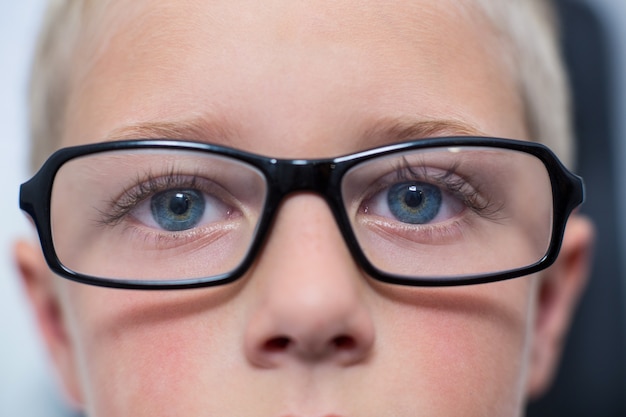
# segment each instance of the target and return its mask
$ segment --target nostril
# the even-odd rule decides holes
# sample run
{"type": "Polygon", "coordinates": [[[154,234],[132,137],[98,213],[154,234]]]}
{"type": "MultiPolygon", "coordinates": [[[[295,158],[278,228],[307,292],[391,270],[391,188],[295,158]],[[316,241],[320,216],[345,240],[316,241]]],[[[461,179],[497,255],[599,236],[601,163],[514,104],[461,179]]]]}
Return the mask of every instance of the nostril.
{"type": "MultiPolygon", "coordinates": [[[[278,336],[268,340],[264,343],[263,347],[266,352],[281,352],[287,350],[292,343],[292,340],[286,336],[278,336]]],[[[343,351],[355,349],[357,343],[355,339],[348,335],[341,335],[332,339],[330,345],[334,347],[337,350],[341,350],[343,351]]]]}
{"type": "Polygon", "coordinates": [[[334,345],[337,350],[349,350],[354,349],[356,345],[356,341],[353,337],[346,335],[341,335],[336,337],[332,340],[332,344],[334,345]]]}
{"type": "Polygon", "coordinates": [[[290,345],[291,341],[288,337],[284,336],[278,336],[267,340],[264,344],[264,350],[270,352],[278,352],[286,350],[289,345],[290,345]]]}

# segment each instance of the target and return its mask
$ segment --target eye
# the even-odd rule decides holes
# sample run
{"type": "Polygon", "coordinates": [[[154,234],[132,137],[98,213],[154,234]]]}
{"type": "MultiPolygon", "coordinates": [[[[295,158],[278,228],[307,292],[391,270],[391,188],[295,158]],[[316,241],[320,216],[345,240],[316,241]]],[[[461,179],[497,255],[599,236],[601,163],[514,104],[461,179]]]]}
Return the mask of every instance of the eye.
{"type": "Polygon", "coordinates": [[[417,182],[407,182],[394,185],[387,190],[387,201],[390,212],[397,219],[403,222],[413,224],[422,224],[427,223],[436,217],[441,208],[442,196],[441,191],[436,187],[429,184],[417,182]]]}
{"type": "Polygon", "coordinates": [[[130,214],[140,222],[149,227],[158,228],[172,232],[177,232],[190,230],[202,224],[223,220],[229,216],[230,210],[228,206],[214,197],[194,189],[171,189],[157,193],[140,203],[130,214]]]}
{"type": "Polygon", "coordinates": [[[206,205],[202,194],[195,190],[182,190],[180,191],[168,191],[162,192],[154,196],[151,200],[150,206],[153,219],[164,229],[170,231],[180,231],[190,229],[196,226],[200,221],[205,211],[206,205]]]}
{"type": "Polygon", "coordinates": [[[364,211],[371,214],[389,218],[408,224],[418,225],[444,221],[457,215],[465,208],[462,201],[436,185],[418,181],[406,181],[393,184],[377,193],[366,203],[364,211]]]}

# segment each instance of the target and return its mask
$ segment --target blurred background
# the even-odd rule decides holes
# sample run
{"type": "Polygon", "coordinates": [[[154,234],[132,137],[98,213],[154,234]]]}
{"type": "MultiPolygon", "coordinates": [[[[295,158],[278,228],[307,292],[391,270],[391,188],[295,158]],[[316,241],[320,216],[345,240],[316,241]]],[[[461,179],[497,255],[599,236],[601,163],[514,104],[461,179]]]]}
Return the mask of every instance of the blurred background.
{"type": "MultiPolygon", "coordinates": [[[[626,417],[626,254],[626,216],[619,215],[626,212],[626,176],[626,0],[559,0],[565,56],[570,68],[575,99],[576,127],[579,143],[578,171],[586,179],[588,198],[583,210],[597,223],[598,241],[592,279],[574,320],[562,364],[553,389],[542,399],[529,405],[529,417],[560,416],[626,417]]],[[[0,199],[0,350],[0,417],[65,417],[74,415],[56,386],[55,377],[39,341],[32,314],[29,310],[12,261],[12,243],[17,237],[36,238],[17,206],[19,184],[28,178],[27,159],[26,95],[27,79],[34,42],[46,0],[28,0],[17,2],[3,0],[0,7],[0,141],[0,185],[6,196],[0,199]]]]}

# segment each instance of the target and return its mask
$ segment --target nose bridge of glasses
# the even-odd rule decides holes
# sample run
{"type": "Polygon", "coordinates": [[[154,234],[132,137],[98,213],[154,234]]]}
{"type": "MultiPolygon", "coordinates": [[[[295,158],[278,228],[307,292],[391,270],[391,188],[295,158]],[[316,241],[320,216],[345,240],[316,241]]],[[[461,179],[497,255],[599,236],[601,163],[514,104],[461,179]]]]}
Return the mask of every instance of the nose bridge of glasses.
{"type": "Polygon", "coordinates": [[[332,187],[332,176],[334,165],[330,160],[283,160],[276,163],[276,174],[274,177],[274,183],[280,191],[280,194],[284,196],[291,193],[298,192],[312,192],[323,195],[327,195],[330,187],[332,187]]]}
{"type": "Polygon", "coordinates": [[[316,159],[312,160],[275,160],[273,170],[269,176],[274,200],[270,205],[270,212],[274,211],[283,200],[289,196],[301,193],[312,193],[317,195],[325,201],[336,220],[339,228],[342,229],[346,226],[341,214],[341,172],[344,168],[329,159],[316,159]]]}

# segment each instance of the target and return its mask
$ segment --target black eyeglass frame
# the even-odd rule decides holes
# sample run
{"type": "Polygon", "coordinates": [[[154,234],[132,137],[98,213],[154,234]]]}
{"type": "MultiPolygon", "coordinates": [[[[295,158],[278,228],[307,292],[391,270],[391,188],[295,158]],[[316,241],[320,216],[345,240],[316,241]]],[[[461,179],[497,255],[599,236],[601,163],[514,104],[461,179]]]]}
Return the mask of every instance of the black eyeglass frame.
{"type": "Polygon", "coordinates": [[[213,286],[230,283],[244,275],[256,258],[267,236],[280,204],[287,195],[298,192],[312,192],[322,196],[329,206],[353,258],[366,274],[382,282],[410,286],[439,287],[487,283],[519,277],[540,271],[551,265],[558,256],[567,220],[572,211],[584,201],[584,184],[582,178],[569,171],[549,148],[539,143],[488,137],[445,137],[421,139],[384,146],[334,158],[314,159],[277,159],[223,146],[201,142],[166,139],[141,139],[106,142],[63,148],[53,153],[36,174],[20,187],[20,208],[33,219],[39,236],[45,260],[52,271],[65,278],[85,284],[122,289],[181,289],[213,286]],[[258,169],[264,176],[268,186],[266,202],[256,233],[247,254],[238,267],[227,273],[211,277],[179,280],[123,280],[95,277],[75,272],[61,263],[54,248],[50,217],[52,188],[57,171],[68,161],[80,157],[103,152],[140,149],[165,149],[206,152],[244,162],[258,169]],[[549,247],[545,255],[537,262],[528,266],[494,273],[452,277],[409,277],[387,273],[371,264],[360,248],[343,204],[341,192],[341,182],[345,173],[353,167],[365,161],[394,153],[431,148],[468,147],[497,148],[527,153],[540,159],[546,167],[552,187],[553,201],[553,224],[549,247]]]}

